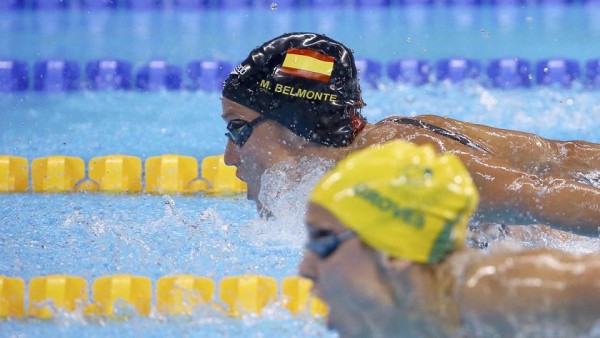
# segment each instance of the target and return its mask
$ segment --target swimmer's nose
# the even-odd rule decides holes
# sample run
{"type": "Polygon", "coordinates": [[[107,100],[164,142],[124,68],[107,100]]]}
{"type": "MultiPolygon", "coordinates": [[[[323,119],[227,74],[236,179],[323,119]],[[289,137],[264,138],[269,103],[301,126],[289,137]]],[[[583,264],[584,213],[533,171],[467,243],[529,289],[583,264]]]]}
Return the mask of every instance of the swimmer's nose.
{"type": "Polygon", "coordinates": [[[228,140],[226,146],[224,156],[224,161],[226,165],[233,166],[237,166],[240,161],[239,151],[236,145],[231,142],[231,140],[228,140]]]}
{"type": "Polygon", "coordinates": [[[312,253],[308,251],[305,251],[303,258],[299,265],[299,276],[312,280],[314,282],[318,279],[318,271],[316,267],[316,260],[312,253]]]}

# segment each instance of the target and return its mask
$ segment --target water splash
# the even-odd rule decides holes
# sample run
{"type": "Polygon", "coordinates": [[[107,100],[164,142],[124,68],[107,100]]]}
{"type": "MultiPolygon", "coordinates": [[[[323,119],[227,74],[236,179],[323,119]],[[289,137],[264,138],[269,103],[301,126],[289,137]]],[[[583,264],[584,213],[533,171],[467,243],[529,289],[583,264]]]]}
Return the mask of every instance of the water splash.
{"type": "Polygon", "coordinates": [[[576,179],[581,183],[593,186],[593,187],[598,188],[600,189],[600,170],[596,170],[594,171],[577,173],[576,175],[576,179]]]}
{"type": "MultiPolygon", "coordinates": [[[[283,162],[272,167],[263,174],[261,189],[258,197],[263,206],[273,215],[278,228],[282,230],[280,233],[285,239],[290,234],[295,234],[289,240],[296,240],[298,235],[304,235],[303,219],[308,196],[312,190],[317,181],[334,165],[333,161],[316,158],[304,158],[296,163],[283,162]]],[[[299,243],[287,243],[297,247],[299,243]]]]}

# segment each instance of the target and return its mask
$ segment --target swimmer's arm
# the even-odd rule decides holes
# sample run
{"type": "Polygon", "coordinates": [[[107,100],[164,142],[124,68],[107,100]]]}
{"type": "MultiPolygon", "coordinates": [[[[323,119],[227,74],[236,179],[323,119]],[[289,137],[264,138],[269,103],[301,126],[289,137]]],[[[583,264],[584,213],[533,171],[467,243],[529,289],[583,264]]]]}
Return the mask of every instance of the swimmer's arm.
{"type": "Polygon", "coordinates": [[[558,320],[575,325],[592,325],[596,319],[600,317],[600,255],[580,256],[572,255],[556,250],[542,248],[515,252],[491,254],[470,266],[460,280],[458,287],[458,303],[463,320],[494,322],[497,326],[509,325],[509,322],[499,323],[510,318],[558,320]]]}
{"type": "Polygon", "coordinates": [[[598,144],[582,141],[553,141],[556,149],[556,157],[561,159],[560,164],[554,168],[554,172],[561,173],[561,172],[565,173],[600,172],[600,144],[598,144]]]}
{"type": "Polygon", "coordinates": [[[562,242],[581,240],[587,238],[567,231],[564,231],[549,227],[543,224],[539,224],[533,225],[530,224],[526,225],[505,225],[505,233],[508,238],[524,242],[538,241],[545,238],[562,242]]]}
{"type": "Polygon", "coordinates": [[[525,173],[497,159],[486,156],[481,156],[470,153],[457,153],[469,169],[480,192],[480,205],[478,214],[482,220],[494,222],[501,222],[521,224],[532,223],[543,223],[559,229],[590,236],[597,236],[600,223],[600,190],[571,180],[558,179],[551,177],[541,177],[525,173]]]}

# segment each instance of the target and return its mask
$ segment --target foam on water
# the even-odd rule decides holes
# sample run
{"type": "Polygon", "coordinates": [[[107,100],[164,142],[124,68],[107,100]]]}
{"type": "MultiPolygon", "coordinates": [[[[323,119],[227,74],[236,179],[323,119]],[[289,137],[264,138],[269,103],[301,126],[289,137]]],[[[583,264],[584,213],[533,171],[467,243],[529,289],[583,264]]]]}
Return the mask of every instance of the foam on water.
{"type": "MultiPolygon", "coordinates": [[[[383,62],[409,57],[434,60],[451,56],[473,57],[482,60],[503,56],[519,56],[533,61],[551,56],[571,57],[583,60],[599,56],[595,42],[600,36],[599,6],[418,6],[364,9],[287,9],[280,5],[277,10],[219,11],[9,11],[0,13],[0,50],[9,51],[5,57],[23,59],[29,63],[48,58],[72,58],[81,64],[103,56],[127,60],[137,67],[159,56],[179,66],[198,58],[240,61],[254,46],[280,33],[292,31],[319,31],[348,44],[360,58],[370,58],[383,62]]],[[[280,278],[295,274],[306,237],[302,223],[308,191],[329,164],[301,162],[298,168],[285,163],[264,174],[261,200],[275,216],[269,220],[258,217],[253,203],[242,197],[229,197],[78,194],[12,194],[0,195],[0,273],[26,279],[47,274],[62,273],[82,276],[89,281],[104,274],[129,273],[155,278],[172,273],[191,273],[216,278],[250,272],[280,278]],[[296,169],[308,169],[309,175],[300,181],[290,174],[296,169]]],[[[225,126],[221,120],[219,94],[187,91],[143,93],[131,90],[126,92],[26,93],[0,94],[0,153],[34,158],[60,154],[82,157],[86,162],[95,156],[119,153],[142,157],[174,153],[202,158],[224,152],[225,126]]],[[[375,91],[364,83],[365,115],[373,122],[392,114],[409,116],[435,114],[478,123],[536,133],[548,138],[600,141],[600,96],[577,83],[572,89],[543,88],[499,90],[472,83],[461,86],[442,84],[413,87],[384,82],[375,91]]],[[[57,312],[57,318],[47,321],[33,319],[0,321],[0,335],[15,336],[238,336],[253,337],[276,336],[299,337],[332,335],[318,321],[293,317],[277,307],[268,307],[262,316],[234,320],[203,306],[190,317],[161,317],[154,312],[149,318],[134,316],[127,321],[87,320],[79,314],[57,312]]],[[[518,249],[529,246],[550,246],[578,253],[597,252],[597,239],[535,237],[536,227],[531,227],[518,249]]],[[[503,239],[493,234],[485,234],[490,250],[503,239]]],[[[598,173],[581,173],[582,182],[597,182],[598,173]]],[[[562,334],[561,328],[549,326],[538,336],[562,334]]],[[[532,332],[525,330],[518,336],[527,336],[532,332]]],[[[600,328],[590,334],[599,337],[600,328]]]]}
{"type": "Polygon", "coordinates": [[[296,163],[283,162],[275,165],[264,173],[262,177],[260,193],[258,197],[264,208],[270,212],[272,222],[270,226],[277,229],[270,229],[268,235],[272,240],[282,241],[285,246],[290,245],[296,249],[300,248],[305,239],[304,218],[308,195],[316,183],[334,163],[330,161],[318,158],[302,158],[296,163]]]}
{"type": "MultiPolygon", "coordinates": [[[[224,276],[248,273],[268,275],[278,279],[295,274],[305,236],[301,228],[283,225],[273,220],[257,218],[253,205],[241,197],[213,198],[139,195],[135,196],[82,194],[68,195],[19,194],[2,196],[3,200],[12,206],[4,208],[0,238],[3,258],[0,262],[1,273],[26,279],[36,276],[59,273],[82,276],[90,283],[96,277],[120,273],[143,275],[155,280],[167,274],[188,273],[210,277],[217,281],[224,276]],[[47,204],[54,205],[53,213],[48,213],[47,204]]],[[[33,319],[4,321],[0,325],[13,335],[35,336],[49,330],[64,336],[99,336],[114,335],[137,336],[154,332],[158,335],[217,336],[237,336],[262,337],[274,334],[292,337],[330,335],[320,322],[308,316],[293,317],[274,303],[259,317],[248,316],[241,320],[233,319],[208,307],[199,307],[191,317],[180,318],[162,317],[154,311],[149,318],[137,316],[128,306],[121,307],[118,314],[129,318],[124,321],[85,318],[80,311],[74,313],[56,312],[56,318],[49,321],[33,319]]]]}
{"type": "Polygon", "coordinates": [[[561,89],[539,87],[528,89],[500,90],[488,88],[478,84],[468,83],[462,86],[432,85],[417,87],[383,83],[377,92],[366,91],[365,100],[368,106],[363,110],[370,121],[376,121],[390,115],[413,116],[427,114],[439,115],[475,123],[490,125],[496,127],[535,133],[546,138],[566,140],[584,140],[592,142],[600,142],[600,134],[596,133],[599,125],[598,118],[600,114],[600,100],[595,91],[584,90],[579,84],[570,89],[561,89]]]}
{"type": "MultiPolygon", "coordinates": [[[[259,217],[253,204],[242,196],[229,197],[80,194],[9,194],[0,196],[2,208],[0,215],[0,272],[26,279],[47,274],[62,273],[82,276],[90,282],[96,277],[119,273],[140,274],[154,279],[171,273],[191,273],[215,278],[246,273],[258,273],[279,278],[296,274],[306,237],[302,223],[307,196],[313,184],[331,164],[305,161],[295,165],[283,163],[264,174],[260,199],[276,217],[267,220],[259,217]],[[299,182],[294,170],[305,170],[310,173],[299,182]]],[[[219,94],[182,92],[151,93],[123,92],[109,93],[83,92],[66,95],[57,94],[41,95],[33,93],[0,96],[0,106],[11,108],[2,112],[8,122],[0,124],[0,153],[36,158],[56,154],[79,156],[87,161],[95,156],[117,153],[139,156],[144,159],[150,156],[172,153],[202,157],[222,153],[226,141],[224,124],[221,120],[219,94]]],[[[409,87],[385,83],[377,90],[365,88],[365,115],[373,122],[391,114],[402,115],[436,114],[473,122],[537,133],[549,138],[586,140],[600,142],[600,99],[596,93],[578,88],[563,90],[536,88],[526,90],[502,91],[471,84],[460,87],[433,85],[409,87]]],[[[297,336],[330,334],[320,323],[310,320],[282,319],[283,313],[266,312],[264,318],[242,321],[204,314],[188,319],[135,317],[127,321],[94,323],[61,317],[49,322],[37,320],[0,322],[1,331],[14,335],[34,336],[47,334],[101,336],[132,332],[131,336],[155,332],[159,335],[224,336],[257,336],[274,335],[297,336]]],[[[525,246],[549,246],[577,253],[598,252],[598,239],[570,239],[566,241],[544,237],[523,242],[525,246]]],[[[598,173],[582,173],[581,181],[596,179],[598,173]]],[[[499,240],[494,237],[490,241],[493,246],[499,240]]]]}

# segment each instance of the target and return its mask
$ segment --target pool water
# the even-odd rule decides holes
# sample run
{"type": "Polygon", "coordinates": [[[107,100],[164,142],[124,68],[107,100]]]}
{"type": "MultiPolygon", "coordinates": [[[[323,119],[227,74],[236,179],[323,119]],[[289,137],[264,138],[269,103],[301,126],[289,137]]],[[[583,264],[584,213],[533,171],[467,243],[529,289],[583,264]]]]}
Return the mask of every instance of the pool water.
{"type": "Polygon", "coordinates": [[[139,64],[155,58],[162,58],[176,64],[182,64],[195,59],[204,58],[226,60],[233,62],[241,61],[251,49],[281,33],[296,31],[313,31],[323,33],[347,44],[354,50],[357,57],[370,58],[384,62],[400,58],[413,57],[433,60],[450,57],[464,57],[482,59],[517,56],[535,59],[554,57],[574,58],[581,60],[599,57],[596,46],[600,39],[599,6],[590,1],[588,5],[579,3],[567,4],[484,6],[396,6],[389,8],[313,8],[309,7],[293,8],[282,5],[273,11],[269,7],[238,10],[184,10],[138,11],[132,10],[0,11],[0,31],[5,33],[0,41],[0,56],[33,61],[40,59],[65,58],[83,61],[106,57],[123,59],[139,64]]]}
{"type": "MultiPolygon", "coordinates": [[[[83,62],[102,57],[119,57],[138,65],[160,56],[181,65],[194,59],[207,58],[238,62],[255,46],[282,32],[307,30],[323,32],[350,45],[358,55],[384,62],[403,57],[418,57],[434,60],[455,55],[483,59],[516,55],[534,60],[554,56],[577,58],[580,62],[597,56],[600,28],[590,8],[575,6],[486,7],[425,7],[357,10],[353,9],[329,9],[267,10],[186,12],[170,11],[137,12],[124,10],[95,12],[77,11],[0,12],[0,55],[29,62],[52,58],[68,58],[83,62]]],[[[100,276],[121,273],[141,275],[153,279],[173,273],[197,274],[218,280],[224,276],[246,273],[263,274],[279,279],[296,274],[305,235],[301,222],[305,197],[321,166],[305,164],[314,170],[307,181],[296,186],[273,173],[265,198],[275,203],[276,219],[260,220],[252,203],[241,196],[218,197],[165,195],[55,194],[0,194],[0,274],[24,278],[59,273],[84,277],[89,282],[100,276]]],[[[83,90],[72,93],[0,93],[0,153],[35,158],[58,154],[82,157],[86,163],[95,156],[119,153],[145,158],[172,153],[202,158],[224,152],[225,126],[220,117],[219,93],[183,90],[170,92],[100,91],[83,90]]],[[[376,88],[365,86],[366,116],[372,122],[389,115],[437,114],[473,122],[537,133],[545,137],[600,142],[600,94],[577,83],[569,89],[535,86],[529,89],[499,90],[470,81],[462,85],[430,84],[420,87],[402,85],[383,79],[376,88]]],[[[0,321],[0,336],[265,336],[336,336],[316,320],[305,317],[296,318],[273,305],[260,316],[234,320],[203,307],[190,317],[135,317],[125,321],[89,321],[79,314],[63,314],[50,321],[32,319],[0,321]]],[[[589,241],[557,245],[573,252],[597,251],[598,242],[589,241]]],[[[537,242],[530,245],[556,245],[546,242],[537,242]]]]}

